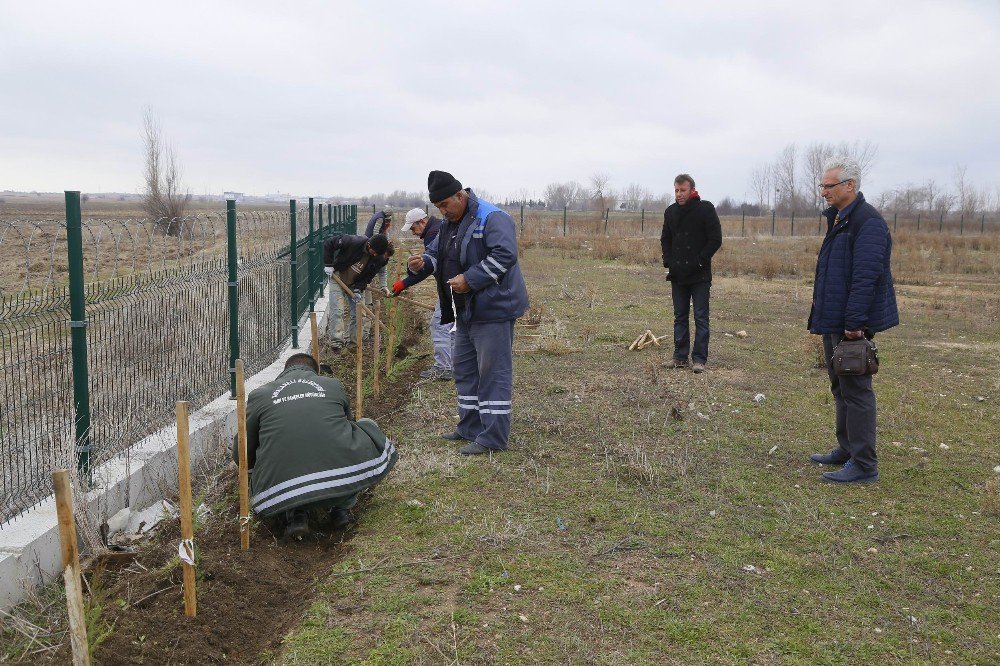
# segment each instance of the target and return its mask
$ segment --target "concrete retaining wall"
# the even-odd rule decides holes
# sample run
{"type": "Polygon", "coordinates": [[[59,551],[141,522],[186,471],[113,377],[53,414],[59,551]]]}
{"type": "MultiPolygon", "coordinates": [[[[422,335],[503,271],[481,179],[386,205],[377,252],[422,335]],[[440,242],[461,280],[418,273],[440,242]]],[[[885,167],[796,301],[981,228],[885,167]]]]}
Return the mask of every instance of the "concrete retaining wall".
{"type": "MultiPolygon", "coordinates": [[[[176,425],[171,425],[143,439],[131,449],[127,458],[123,455],[96,469],[93,477],[106,480],[102,486],[88,493],[85,504],[93,525],[99,525],[124,508],[140,511],[177,492],[176,425]]],[[[60,546],[54,497],[49,496],[43,503],[0,529],[0,609],[7,610],[22,600],[28,590],[51,582],[62,571],[60,546]]],[[[191,464],[193,470],[219,446],[228,450],[236,433],[235,403],[227,393],[190,415],[191,464]]],[[[284,348],[276,362],[246,380],[246,393],[277,378],[290,355],[311,350],[311,328],[307,316],[300,330],[298,349],[284,348]]],[[[316,309],[322,338],[325,324],[328,300],[325,296],[317,301],[316,309]]]]}

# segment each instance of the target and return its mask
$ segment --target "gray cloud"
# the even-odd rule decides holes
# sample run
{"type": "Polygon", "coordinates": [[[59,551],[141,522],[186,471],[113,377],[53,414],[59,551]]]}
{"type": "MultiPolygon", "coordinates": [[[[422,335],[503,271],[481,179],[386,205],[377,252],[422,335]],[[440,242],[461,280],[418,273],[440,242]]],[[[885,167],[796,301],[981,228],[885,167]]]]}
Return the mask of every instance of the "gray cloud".
{"type": "Polygon", "coordinates": [[[503,194],[524,188],[540,193],[548,181],[588,178],[595,171],[608,172],[615,186],[635,182],[663,192],[677,171],[694,172],[706,197],[742,196],[751,167],[774,156],[788,142],[869,140],[880,145],[880,157],[869,183],[876,190],[933,177],[947,182],[956,163],[968,164],[970,178],[983,185],[1000,183],[999,91],[991,84],[1000,54],[1000,9],[995,2],[844,2],[835,6],[793,2],[647,3],[419,3],[211,3],[177,2],[151,9],[132,3],[6,3],[0,30],[0,188],[39,190],[137,190],[140,185],[139,127],[144,107],[153,107],[184,165],[188,183],[196,193],[226,189],[325,194],[422,189],[429,168],[451,169],[463,182],[503,194]]]}

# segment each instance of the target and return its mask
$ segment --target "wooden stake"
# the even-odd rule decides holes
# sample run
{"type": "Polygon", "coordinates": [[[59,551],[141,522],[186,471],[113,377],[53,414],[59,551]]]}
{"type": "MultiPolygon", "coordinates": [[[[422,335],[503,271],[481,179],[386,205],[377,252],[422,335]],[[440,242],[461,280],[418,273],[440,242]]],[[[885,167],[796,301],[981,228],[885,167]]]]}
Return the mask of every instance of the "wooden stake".
{"type": "Polygon", "coordinates": [[[64,469],[53,471],[52,476],[56,502],[64,579],[66,590],[73,664],[77,666],[89,666],[89,649],[81,584],[81,576],[77,538],[75,526],[72,492],[68,471],[64,469]]]}
{"type": "Polygon", "coordinates": [[[396,299],[393,299],[388,309],[389,326],[388,333],[385,367],[385,372],[387,377],[391,372],[395,354],[395,344],[396,322],[398,306],[396,299]]]}
{"type": "MultiPolygon", "coordinates": [[[[335,272],[331,275],[347,296],[348,298],[353,300],[354,293],[339,277],[335,272]]],[[[372,319],[373,317],[373,312],[363,303],[358,303],[357,308],[359,309],[372,319]]]]}
{"type": "MultiPolygon", "coordinates": [[[[374,325],[373,330],[373,395],[376,399],[380,397],[380,383],[379,379],[380,365],[380,347],[381,339],[380,328],[374,325]]],[[[381,300],[375,302],[374,307],[375,320],[380,320],[381,316],[381,300]]]]}
{"type": "Polygon", "coordinates": [[[320,363],[319,344],[317,317],[316,311],[314,311],[310,313],[311,339],[311,345],[312,355],[318,367],[320,363]]]}
{"type": "Polygon", "coordinates": [[[242,550],[248,550],[250,542],[249,523],[249,484],[246,415],[245,370],[242,359],[236,359],[236,379],[237,401],[236,407],[238,432],[238,441],[239,521],[241,546],[242,550]]]}
{"type": "MultiPolygon", "coordinates": [[[[188,555],[193,563],[194,558],[193,535],[193,513],[190,468],[189,433],[189,403],[185,401],[177,401],[176,406],[179,495],[182,549],[189,550],[188,555]]],[[[185,615],[189,617],[196,617],[196,583],[194,565],[182,560],[183,576],[183,591],[185,615]]]]}
{"type": "MultiPolygon", "coordinates": [[[[356,311],[356,398],[355,419],[359,421],[362,417],[362,404],[363,398],[362,394],[363,366],[363,320],[361,311],[356,311]]],[[[358,307],[362,306],[359,302],[358,307]]]]}

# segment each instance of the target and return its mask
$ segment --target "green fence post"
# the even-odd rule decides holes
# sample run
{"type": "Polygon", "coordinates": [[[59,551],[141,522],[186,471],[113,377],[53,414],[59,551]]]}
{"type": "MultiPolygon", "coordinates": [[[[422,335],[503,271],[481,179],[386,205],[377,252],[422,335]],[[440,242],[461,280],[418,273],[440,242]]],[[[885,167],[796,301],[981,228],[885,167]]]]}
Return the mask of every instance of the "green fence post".
{"type": "Polygon", "coordinates": [[[604,232],[607,237],[608,234],[608,224],[610,211],[610,207],[606,209],[604,228],[604,232]]]}
{"type": "Polygon", "coordinates": [[[985,234],[984,233],[985,225],[985,213],[984,213],[981,218],[981,235],[985,234]]]}
{"type": "Polygon", "coordinates": [[[236,220],[236,200],[227,198],[226,205],[227,231],[228,301],[229,329],[229,342],[230,354],[229,363],[230,385],[230,399],[236,399],[236,374],[235,361],[240,358],[239,339],[239,307],[238,290],[237,257],[236,220]]]}
{"type": "Polygon", "coordinates": [[[791,215],[790,235],[794,238],[794,228],[795,212],[793,208],[791,215]]]}
{"type": "Polygon", "coordinates": [[[644,236],[644,208],[641,208],[640,230],[640,236],[644,236]]]}
{"type": "MultiPolygon", "coordinates": [[[[318,209],[318,216],[317,243],[318,241],[317,270],[323,274],[322,261],[322,245],[324,237],[324,226],[323,222],[324,218],[323,212],[324,208],[324,204],[319,204],[318,209]]],[[[317,275],[318,284],[317,289],[318,298],[324,295],[326,282],[325,275],[317,275]]]]}
{"type": "Polygon", "coordinates": [[[567,234],[567,206],[564,205],[563,218],[563,236],[565,237],[567,234]]]}
{"type": "Polygon", "coordinates": [[[939,232],[940,234],[943,230],[943,223],[944,213],[943,210],[940,217],[939,226],[939,232]]]}
{"type": "Polygon", "coordinates": [[[308,245],[308,288],[310,307],[310,312],[315,311],[315,293],[316,289],[315,260],[315,231],[314,208],[314,198],[309,196],[308,201],[309,208],[308,215],[309,228],[308,245]]]}
{"type": "Polygon", "coordinates": [[[289,203],[290,239],[290,273],[291,283],[290,287],[291,307],[291,325],[292,349],[298,349],[298,321],[299,317],[298,308],[297,277],[297,228],[297,221],[296,202],[293,198],[289,203]]]}
{"type": "Polygon", "coordinates": [[[75,416],[75,448],[77,456],[77,468],[81,475],[90,480],[91,439],[90,434],[91,419],[87,352],[86,317],[82,239],[81,195],[79,191],[65,191],[68,263],[70,295],[70,320],[74,406],[75,416]]]}
{"type": "Polygon", "coordinates": [[[776,210],[772,208],[772,238],[775,234],[775,228],[776,210]]]}
{"type": "Polygon", "coordinates": [[[745,207],[741,207],[742,218],[741,223],[741,237],[745,237],[745,218],[746,220],[745,207]]]}
{"type": "Polygon", "coordinates": [[[963,213],[960,218],[960,236],[964,236],[964,213],[963,213]]]}
{"type": "Polygon", "coordinates": [[[353,234],[358,234],[358,227],[357,204],[350,205],[351,213],[351,221],[353,225],[351,232],[353,234]]]}
{"type": "Polygon", "coordinates": [[[524,204],[522,203],[520,207],[520,224],[519,237],[523,236],[524,216],[524,204]]]}

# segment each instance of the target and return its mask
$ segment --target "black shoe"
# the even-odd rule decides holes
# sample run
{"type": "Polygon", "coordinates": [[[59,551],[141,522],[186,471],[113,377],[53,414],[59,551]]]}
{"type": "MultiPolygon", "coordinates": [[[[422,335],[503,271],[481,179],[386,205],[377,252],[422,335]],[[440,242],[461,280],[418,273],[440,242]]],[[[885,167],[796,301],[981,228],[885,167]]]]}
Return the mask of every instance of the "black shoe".
{"type": "Polygon", "coordinates": [[[465,456],[480,455],[500,451],[497,449],[491,449],[483,446],[475,442],[471,442],[458,450],[460,454],[465,456]]]}
{"type": "Polygon", "coordinates": [[[843,465],[850,459],[849,456],[845,456],[837,450],[836,450],[828,454],[823,454],[815,453],[810,455],[810,460],[816,463],[826,465],[843,465]]]}
{"type": "Polygon", "coordinates": [[[471,441],[460,435],[457,431],[453,431],[453,432],[442,434],[440,438],[451,441],[471,441]]]}
{"type": "Polygon", "coordinates": [[[879,481],[879,474],[877,468],[865,471],[859,467],[852,461],[848,461],[841,470],[830,472],[825,472],[821,475],[824,481],[836,483],[870,483],[879,481]]]}
{"type": "Polygon", "coordinates": [[[330,509],[331,527],[334,530],[341,530],[357,520],[350,509],[336,508],[330,509]]]}
{"type": "Polygon", "coordinates": [[[286,526],[284,536],[286,538],[302,539],[309,534],[308,515],[306,511],[300,508],[286,511],[286,526]]]}

